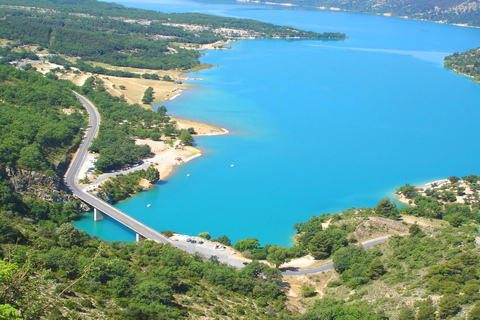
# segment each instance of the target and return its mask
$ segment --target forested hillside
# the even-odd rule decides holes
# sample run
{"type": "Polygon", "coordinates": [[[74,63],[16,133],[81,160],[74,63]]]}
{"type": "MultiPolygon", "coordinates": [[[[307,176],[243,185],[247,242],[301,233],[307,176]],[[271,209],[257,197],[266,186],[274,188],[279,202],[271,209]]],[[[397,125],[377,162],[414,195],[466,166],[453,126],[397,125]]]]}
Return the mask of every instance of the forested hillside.
{"type": "Polygon", "coordinates": [[[388,0],[384,1],[376,0],[360,0],[356,1],[350,0],[282,0],[266,1],[262,0],[261,2],[288,3],[313,7],[330,8],[336,8],[358,12],[388,14],[415,19],[421,19],[456,24],[463,24],[473,26],[480,26],[480,1],[476,0],[427,0],[423,1],[411,0],[388,0]]]}
{"type": "Polygon", "coordinates": [[[284,305],[285,297],[278,284],[282,280],[279,271],[260,263],[252,263],[241,271],[219,264],[214,258],[209,262],[202,262],[202,257],[185,253],[170,246],[147,241],[140,244],[132,243],[107,242],[92,238],[68,224],[52,227],[33,226],[4,211],[0,217],[0,260],[0,287],[0,318],[7,319],[177,319],[206,317],[228,319],[270,319],[289,314],[284,305]],[[9,313],[13,316],[5,317],[9,313]]]}
{"type": "Polygon", "coordinates": [[[136,9],[128,9],[118,5],[88,0],[56,1],[0,0],[0,38],[18,41],[22,44],[39,45],[46,48],[52,53],[57,53],[118,66],[166,70],[171,69],[189,69],[198,64],[199,51],[185,49],[183,44],[205,44],[227,39],[248,38],[345,38],[345,34],[335,33],[319,33],[304,31],[288,27],[283,27],[252,20],[218,17],[200,14],[166,14],[136,9]]]}
{"type": "Polygon", "coordinates": [[[480,48],[476,48],[462,53],[454,53],[453,55],[445,57],[445,67],[450,68],[461,74],[473,77],[475,81],[480,81],[480,48]]]}
{"type": "Polygon", "coordinates": [[[72,155],[81,139],[83,133],[80,129],[88,124],[85,111],[72,92],[60,82],[32,71],[17,70],[10,66],[0,65],[0,211],[18,213],[32,221],[48,220],[52,222],[64,222],[74,218],[80,213],[80,203],[72,198],[63,186],[61,178],[69,165],[72,155]]]}
{"type": "Polygon", "coordinates": [[[40,74],[16,69],[9,66],[0,66],[0,103],[1,107],[0,134],[0,164],[40,172],[52,176],[58,175],[55,171],[60,162],[69,162],[68,149],[80,141],[82,134],[79,129],[87,124],[83,108],[71,91],[60,85],[54,80],[44,77],[40,74]]]}

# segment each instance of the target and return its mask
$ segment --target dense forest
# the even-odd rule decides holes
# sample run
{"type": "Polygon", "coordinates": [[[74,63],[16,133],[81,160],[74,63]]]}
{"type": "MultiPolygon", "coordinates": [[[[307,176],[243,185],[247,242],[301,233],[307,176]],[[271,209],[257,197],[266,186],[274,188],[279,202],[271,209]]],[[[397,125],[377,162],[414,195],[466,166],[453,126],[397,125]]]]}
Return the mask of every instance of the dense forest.
{"type": "Polygon", "coordinates": [[[410,18],[449,23],[456,24],[463,24],[473,26],[480,26],[480,2],[477,0],[430,0],[421,1],[411,0],[389,0],[385,1],[373,0],[360,0],[356,1],[348,0],[277,0],[271,1],[261,0],[261,2],[288,3],[305,6],[329,8],[338,8],[349,11],[380,14],[385,13],[403,17],[405,16],[410,18]]]}
{"type": "Polygon", "coordinates": [[[101,191],[98,196],[106,201],[113,203],[126,199],[131,195],[145,190],[144,186],[139,183],[143,178],[150,183],[158,182],[160,179],[159,171],[153,167],[149,167],[149,168],[128,173],[129,174],[121,174],[111,178],[104,183],[99,188],[101,191]]]}
{"type": "Polygon", "coordinates": [[[192,256],[170,246],[147,241],[140,243],[110,243],[91,237],[68,224],[63,224],[57,227],[33,226],[11,214],[3,212],[0,216],[0,285],[0,319],[83,319],[87,318],[104,319],[170,319],[197,318],[201,316],[224,318],[267,319],[288,313],[284,306],[285,296],[278,284],[281,280],[280,272],[260,263],[252,263],[241,271],[220,264],[214,259],[205,263],[199,255],[192,256]]]}
{"type": "Polygon", "coordinates": [[[480,81],[480,48],[476,48],[462,53],[455,53],[452,55],[446,57],[444,62],[446,68],[452,69],[461,74],[473,77],[475,81],[480,81]]]}
{"type": "Polygon", "coordinates": [[[141,10],[124,8],[118,12],[126,13],[125,17],[109,16],[109,7],[118,8],[118,5],[88,1],[11,1],[1,0],[0,5],[12,4],[17,7],[6,6],[0,7],[0,38],[18,41],[24,45],[39,45],[48,49],[50,53],[57,53],[118,66],[153,69],[188,69],[198,65],[199,51],[184,49],[181,44],[206,44],[222,40],[246,37],[251,38],[345,38],[345,34],[335,33],[326,33],[322,34],[283,27],[252,20],[217,17],[200,14],[173,14],[169,15],[141,10]],[[130,10],[143,21],[125,21],[130,10]],[[39,10],[21,9],[20,5],[34,5],[39,10]],[[150,15],[152,20],[144,21],[150,15]],[[82,14],[87,12],[89,16],[82,14]]]}
{"type": "Polygon", "coordinates": [[[60,82],[32,71],[18,70],[8,65],[0,65],[0,211],[17,212],[24,217],[36,222],[48,220],[53,223],[70,221],[79,215],[79,202],[69,199],[65,190],[33,190],[29,185],[29,181],[22,178],[22,172],[35,172],[41,175],[39,179],[48,188],[52,185],[58,185],[71,160],[72,153],[80,141],[83,134],[81,128],[87,126],[86,115],[83,108],[71,91],[60,82]],[[46,201],[39,198],[39,193],[44,194],[53,201],[46,201]],[[17,184],[14,188],[12,180],[17,184]]]}
{"type": "Polygon", "coordinates": [[[43,173],[50,176],[57,176],[58,172],[57,168],[60,163],[70,162],[68,151],[71,147],[79,142],[82,136],[81,127],[85,127],[87,123],[83,108],[70,90],[61,85],[57,81],[44,77],[40,74],[32,71],[17,70],[12,67],[2,65],[0,69],[0,105],[1,109],[0,130],[0,165],[20,168],[43,173]]]}

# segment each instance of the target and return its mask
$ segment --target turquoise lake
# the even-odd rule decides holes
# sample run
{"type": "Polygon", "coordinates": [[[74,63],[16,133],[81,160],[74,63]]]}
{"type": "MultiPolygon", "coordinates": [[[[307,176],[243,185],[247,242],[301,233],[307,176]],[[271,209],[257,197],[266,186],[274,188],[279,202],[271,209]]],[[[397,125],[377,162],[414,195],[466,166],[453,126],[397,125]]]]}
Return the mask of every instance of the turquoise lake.
{"type": "MultiPolygon", "coordinates": [[[[173,175],[153,188],[117,205],[120,209],[157,230],[169,230],[192,235],[207,231],[215,238],[224,234],[234,241],[248,237],[257,237],[262,244],[291,245],[294,224],[325,212],[340,212],[351,207],[375,206],[380,199],[393,196],[394,189],[407,183],[418,184],[454,175],[461,176],[479,172],[480,149],[477,145],[480,135],[480,85],[443,67],[443,57],[480,46],[480,29],[462,27],[389,17],[339,12],[331,12],[231,2],[152,1],[148,3],[121,3],[125,5],[167,12],[201,12],[228,16],[249,18],[321,32],[326,31],[345,32],[349,38],[343,41],[283,40],[241,40],[231,44],[232,50],[207,51],[200,61],[218,66],[188,76],[204,80],[192,82],[200,86],[186,90],[179,98],[164,104],[172,115],[213,124],[230,129],[231,135],[196,138],[197,147],[203,151],[203,156],[177,168],[173,175]]],[[[74,225],[104,239],[134,241],[134,234],[110,219],[96,223],[88,216],[74,225]]]]}

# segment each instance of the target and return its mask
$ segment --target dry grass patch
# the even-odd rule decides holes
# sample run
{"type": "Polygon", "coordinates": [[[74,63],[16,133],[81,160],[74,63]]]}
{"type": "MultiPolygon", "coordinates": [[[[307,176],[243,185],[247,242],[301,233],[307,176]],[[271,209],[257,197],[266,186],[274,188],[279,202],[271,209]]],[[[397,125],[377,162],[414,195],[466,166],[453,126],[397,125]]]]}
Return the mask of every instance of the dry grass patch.
{"type": "Polygon", "coordinates": [[[415,223],[421,226],[430,227],[444,227],[449,225],[450,224],[446,221],[437,219],[432,219],[420,217],[411,216],[407,215],[402,215],[400,219],[405,222],[409,224],[415,224],[415,223]]]}
{"type": "Polygon", "coordinates": [[[180,90],[185,90],[186,88],[194,86],[189,84],[177,84],[170,82],[155,80],[135,78],[124,78],[109,76],[103,76],[99,76],[104,82],[108,92],[115,96],[119,96],[123,95],[128,102],[132,103],[138,103],[150,108],[150,105],[145,105],[141,103],[145,90],[149,87],[153,87],[153,95],[154,99],[153,104],[162,102],[170,99],[181,92],[180,90]],[[121,89],[121,85],[125,87],[125,89],[121,89]]]}
{"type": "Polygon", "coordinates": [[[407,234],[409,226],[399,221],[378,217],[369,217],[369,218],[357,226],[353,235],[357,240],[358,242],[362,242],[382,237],[389,236],[396,234],[401,234],[399,235],[407,234]]]}
{"type": "Polygon", "coordinates": [[[9,42],[10,44],[14,42],[14,41],[7,39],[0,39],[0,46],[4,46],[8,44],[9,42]]]}
{"type": "Polygon", "coordinates": [[[289,309],[297,312],[304,313],[307,311],[308,307],[314,304],[316,300],[323,298],[329,282],[334,281],[339,279],[338,274],[332,270],[331,271],[323,272],[319,274],[298,276],[287,276],[283,277],[284,285],[286,289],[287,302],[286,304],[289,309]],[[301,289],[302,285],[313,286],[315,289],[315,294],[310,297],[303,297],[301,289]]]}

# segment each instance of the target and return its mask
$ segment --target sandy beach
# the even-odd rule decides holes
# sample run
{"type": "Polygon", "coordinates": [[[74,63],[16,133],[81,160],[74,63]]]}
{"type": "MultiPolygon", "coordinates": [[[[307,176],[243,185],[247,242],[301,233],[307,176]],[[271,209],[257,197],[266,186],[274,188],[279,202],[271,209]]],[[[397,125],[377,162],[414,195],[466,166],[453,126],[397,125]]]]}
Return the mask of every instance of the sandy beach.
{"type": "MultiPolygon", "coordinates": [[[[146,144],[150,146],[153,157],[146,159],[145,162],[153,164],[154,167],[158,169],[162,180],[168,177],[174,170],[175,166],[188,162],[200,156],[201,156],[201,150],[190,146],[171,146],[163,141],[155,141],[148,139],[136,139],[136,144],[146,144]]],[[[228,130],[210,125],[189,120],[171,118],[177,122],[177,128],[181,129],[193,128],[198,133],[194,136],[206,136],[223,135],[228,133],[228,130]]]]}

